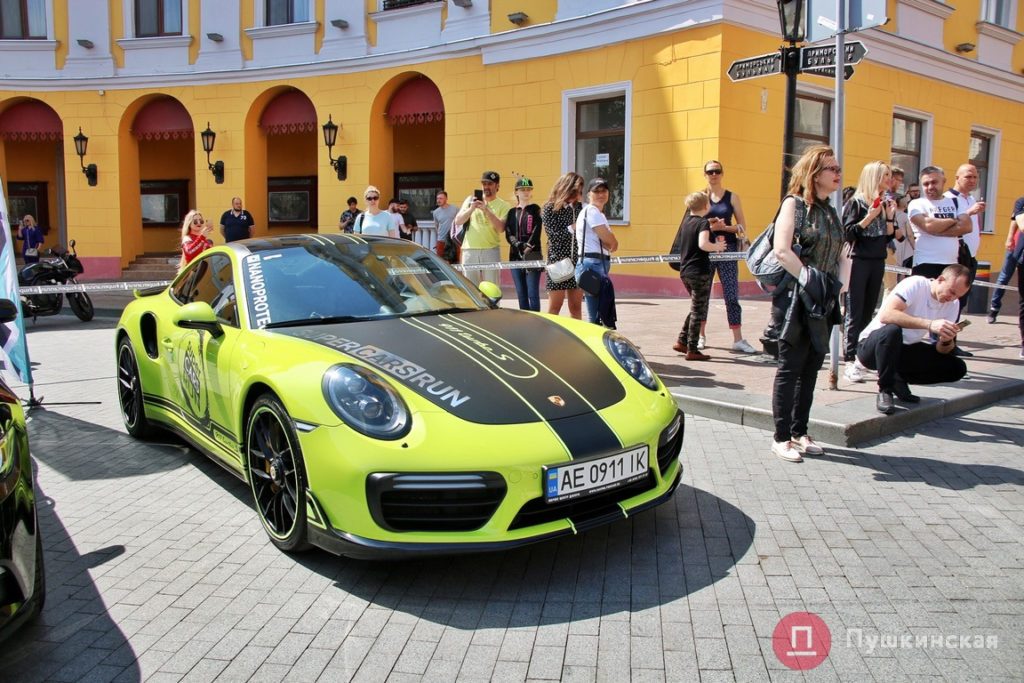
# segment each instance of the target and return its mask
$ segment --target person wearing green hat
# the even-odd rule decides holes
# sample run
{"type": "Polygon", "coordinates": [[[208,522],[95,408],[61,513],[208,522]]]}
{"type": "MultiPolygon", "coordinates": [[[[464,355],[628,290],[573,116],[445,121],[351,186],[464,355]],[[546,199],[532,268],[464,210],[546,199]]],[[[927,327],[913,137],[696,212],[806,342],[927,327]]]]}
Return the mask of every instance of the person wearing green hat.
{"type": "Polygon", "coordinates": [[[539,284],[543,257],[541,249],[541,216],[540,207],[532,201],[533,183],[528,177],[518,176],[514,189],[516,205],[507,215],[505,225],[505,236],[510,245],[509,261],[537,261],[537,268],[518,268],[511,271],[521,310],[540,311],[539,284]]]}

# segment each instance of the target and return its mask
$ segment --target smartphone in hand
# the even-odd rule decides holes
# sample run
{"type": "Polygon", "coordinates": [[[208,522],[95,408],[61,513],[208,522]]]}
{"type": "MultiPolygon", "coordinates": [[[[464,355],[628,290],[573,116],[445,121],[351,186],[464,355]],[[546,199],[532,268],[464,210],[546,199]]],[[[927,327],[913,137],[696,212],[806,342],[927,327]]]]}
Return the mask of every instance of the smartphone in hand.
{"type": "Polygon", "coordinates": [[[474,199],[478,201],[483,201],[484,197],[482,189],[477,189],[475,190],[474,191],[474,199]]]}
{"type": "Polygon", "coordinates": [[[969,320],[965,319],[960,321],[956,324],[957,328],[962,331],[965,328],[971,324],[971,320],[969,320]]]}
{"type": "Polygon", "coordinates": [[[876,197],[873,202],[872,204],[872,208],[877,208],[881,205],[882,199],[881,197],[876,197]]]}

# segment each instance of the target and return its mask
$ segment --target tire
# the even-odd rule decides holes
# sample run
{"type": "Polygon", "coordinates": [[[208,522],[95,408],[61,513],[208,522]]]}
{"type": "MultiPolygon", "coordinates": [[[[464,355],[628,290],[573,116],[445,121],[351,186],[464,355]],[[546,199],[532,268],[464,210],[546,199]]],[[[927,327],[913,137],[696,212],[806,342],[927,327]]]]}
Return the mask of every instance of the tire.
{"type": "Polygon", "coordinates": [[[247,418],[244,447],[246,473],[259,517],[272,543],[281,550],[287,552],[300,552],[308,549],[305,493],[307,485],[300,445],[290,417],[281,402],[274,395],[264,394],[254,403],[247,418]]]}
{"type": "Polygon", "coordinates": [[[83,322],[88,322],[92,320],[95,313],[93,304],[87,293],[68,293],[67,298],[68,304],[76,316],[83,322]]]}
{"type": "Polygon", "coordinates": [[[122,416],[126,429],[131,436],[141,439],[151,436],[155,430],[151,422],[146,418],[144,409],[143,392],[139,370],[133,346],[129,338],[124,335],[118,344],[117,365],[118,398],[122,416]]]}

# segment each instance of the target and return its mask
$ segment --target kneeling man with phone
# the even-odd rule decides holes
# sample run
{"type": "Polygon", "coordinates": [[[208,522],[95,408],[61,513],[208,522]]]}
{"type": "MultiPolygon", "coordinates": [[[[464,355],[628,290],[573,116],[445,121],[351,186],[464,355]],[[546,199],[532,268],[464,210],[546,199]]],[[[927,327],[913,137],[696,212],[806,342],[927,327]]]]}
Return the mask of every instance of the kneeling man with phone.
{"type": "Polygon", "coordinates": [[[887,416],[895,411],[894,396],[902,402],[915,403],[921,399],[910,392],[909,384],[934,384],[958,381],[967,373],[965,361],[953,354],[957,334],[970,321],[953,322],[958,318],[960,299],[970,288],[970,271],[961,264],[948,265],[934,280],[918,275],[901,280],[884,300],[876,316],[859,336],[857,356],[862,365],[878,372],[878,392],[876,408],[887,416]]]}

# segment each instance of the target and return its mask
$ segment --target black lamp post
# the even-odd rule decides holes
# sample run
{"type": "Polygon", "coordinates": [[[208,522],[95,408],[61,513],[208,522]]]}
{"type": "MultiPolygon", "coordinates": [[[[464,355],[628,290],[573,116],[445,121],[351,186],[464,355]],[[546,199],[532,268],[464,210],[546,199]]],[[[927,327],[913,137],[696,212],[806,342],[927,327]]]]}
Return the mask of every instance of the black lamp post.
{"type": "Polygon", "coordinates": [[[212,163],[210,161],[210,155],[214,149],[216,137],[216,133],[211,128],[208,121],[207,128],[201,132],[202,147],[207,156],[208,166],[214,177],[216,184],[223,184],[225,170],[223,161],[219,160],[212,163]]]}
{"type": "Polygon", "coordinates": [[[343,181],[347,179],[347,156],[340,156],[335,160],[332,155],[332,149],[336,143],[339,126],[333,123],[330,114],[328,122],[322,125],[325,146],[328,148],[330,165],[336,170],[338,180],[343,181]]]}
{"type": "Polygon", "coordinates": [[[82,170],[86,177],[89,186],[96,186],[98,181],[98,169],[96,164],[84,165],[84,157],[87,152],[88,142],[89,138],[83,134],[80,126],[79,133],[73,139],[77,155],[80,157],[80,162],[82,165],[82,170]]]}
{"type": "Polygon", "coordinates": [[[777,0],[782,38],[790,44],[782,48],[783,72],[786,77],[786,91],[784,129],[784,145],[782,165],[782,181],[781,196],[785,197],[790,177],[790,162],[794,153],[794,140],[797,76],[799,72],[800,49],[796,44],[805,40],[805,9],[807,0],[777,0]]]}

